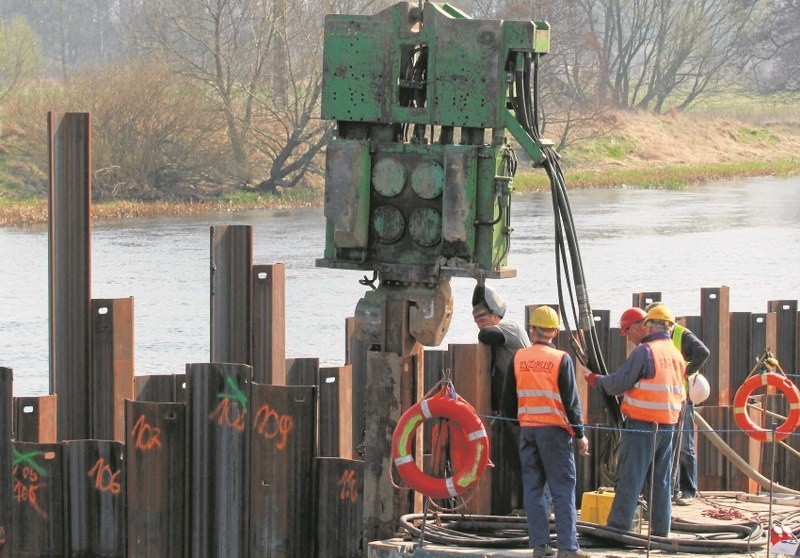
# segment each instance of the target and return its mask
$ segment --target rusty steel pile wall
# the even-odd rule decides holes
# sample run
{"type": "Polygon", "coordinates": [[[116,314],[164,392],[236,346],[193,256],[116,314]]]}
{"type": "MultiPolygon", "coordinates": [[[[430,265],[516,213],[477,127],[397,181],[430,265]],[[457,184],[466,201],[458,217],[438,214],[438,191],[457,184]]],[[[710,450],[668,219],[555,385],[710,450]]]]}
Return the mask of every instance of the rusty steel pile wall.
{"type": "MultiPolygon", "coordinates": [[[[121,360],[109,355],[110,392],[132,390],[136,397],[124,398],[122,441],[100,439],[56,441],[56,396],[9,398],[12,370],[0,369],[2,408],[0,452],[10,456],[5,469],[13,483],[8,517],[0,516],[1,551],[11,556],[365,556],[364,494],[363,433],[354,430],[355,417],[364,422],[365,383],[365,347],[345,329],[351,362],[341,367],[320,368],[318,358],[283,358],[280,368],[288,386],[255,383],[251,364],[221,363],[188,363],[185,374],[127,377],[131,367],[113,365],[121,360]]],[[[716,353],[704,370],[715,394],[697,409],[737,453],[758,469],[769,470],[771,453],[735,427],[730,402],[758,356],[769,347],[788,373],[797,369],[797,301],[768,301],[766,313],[728,312],[728,287],[701,289],[701,315],[680,317],[716,353]]],[[[489,410],[488,350],[477,342],[424,352],[423,394],[448,373],[460,395],[471,401],[493,432],[489,410]]],[[[519,504],[519,484],[507,480],[513,443],[492,437],[494,467],[485,476],[466,505],[468,513],[507,514],[519,504]]],[[[700,490],[757,490],[757,486],[734,467],[698,434],[700,490]]],[[[617,327],[611,327],[609,310],[594,312],[604,356],[610,370],[621,364],[629,350],[617,327]]],[[[605,419],[604,404],[579,382],[589,435],[596,449],[603,441],[605,419]]],[[[592,452],[591,458],[578,460],[579,492],[596,489],[601,479],[599,452],[592,452]]],[[[797,487],[798,468],[786,465],[794,458],[789,449],[777,447],[776,482],[797,487]]],[[[426,439],[423,460],[427,473],[438,474],[433,465],[440,461],[426,439]]],[[[780,396],[766,395],[767,408],[783,411],[780,396]]],[[[104,409],[105,420],[115,423],[120,414],[115,404],[104,409]]],[[[567,335],[560,335],[558,345],[569,351],[567,335]]],[[[789,447],[798,447],[794,435],[788,441],[789,447]]],[[[109,423],[108,434],[120,431],[109,423]]],[[[227,312],[224,303],[215,311],[227,312]]]]}
{"type": "MultiPolygon", "coordinates": [[[[3,407],[8,413],[4,450],[13,458],[5,469],[8,482],[8,518],[0,517],[5,551],[10,556],[198,557],[237,556],[329,556],[330,547],[342,549],[342,556],[358,556],[362,552],[361,517],[361,492],[364,465],[346,456],[319,457],[317,431],[319,405],[338,407],[342,394],[334,395],[331,402],[321,403],[317,386],[272,386],[253,383],[250,365],[225,363],[199,363],[187,365],[187,387],[182,400],[166,402],[163,393],[150,392],[159,401],[129,400],[125,403],[125,443],[108,440],[82,440],[51,443],[11,441],[11,399],[3,407]],[[339,518],[349,518],[344,530],[339,518]]],[[[325,433],[349,441],[349,428],[340,436],[335,427],[340,422],[338,413],[329,413],[325,433]]],[[[173,385],[176,378],[156,375],[157,381],[173,385]]]]}

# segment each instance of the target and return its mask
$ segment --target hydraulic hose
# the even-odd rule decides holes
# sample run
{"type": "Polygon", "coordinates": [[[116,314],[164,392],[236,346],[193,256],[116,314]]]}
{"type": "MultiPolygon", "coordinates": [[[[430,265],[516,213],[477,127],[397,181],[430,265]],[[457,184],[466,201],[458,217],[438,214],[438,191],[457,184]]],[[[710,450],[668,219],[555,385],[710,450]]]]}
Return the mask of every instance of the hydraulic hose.
{"type": "MultiPolygon", "coordinates": [[[[539,145],[544,157],[542,164],[550,179],[552,203],[554,216],[556,281],[559,305],[563,322],[577,359],[592,372],[603,375],[608,373],[603,357],[588,295],[578,240],[567,193],[566,182],[558,161],[558,155],[551,147],[543,145],[542,136],[539,128],[538,57],[530,53],[519,53],[509,63],[508,72],[515,77],[510,92],[511,106],[519,123],[529,136],[539,145]]],[[[603,395],[608,423],[613,427],[603,439],[599,452],[601,465],[600,480],[603,485],[613,485],[616,477],[616,456],[620,438],[619,429],[622,425],[622,416],[617,397],[603,395]]]]}
{"type": "Polygon", "coordinates": [[[672,531],[696,534],[697,538],[692,539],[680,537],[664,537],[652,535],[649,536],[578,521],[578,533],[584,535],[611,541],[628,546],[675,552],[710,554],[750,552],[763,548],[767,543],[762,525],[756,522],[736,525],[728,525],[723,529],[713,526],[672,520],[672,531]],[[728,538],[711,537],[722,533],[730,534],[728,538]]]}
{"type": "MultiPolygon", "coordinates": [[[[423,536],[424,541],[435,544],[477,548],[525,548],[528,544],[526,517],[517,516],[464,515],[456,514],[409,514],[401,517],[400,524],[413,538],[423,536]],[[480,534],[492,532],[492,536],[480,534]]],[[[699,554],[714,554],[734,552],[751,552],[767,545],[763,526],[757,522],[722,526],[693,523],[673,520],[671,530],[684,536],[666,537],[650,536],[651,549],[699,554]]],[[[611,541],[622,546],[647,547],[649,537],[634,532],[624,531],[578,520],[577,528],[580,535],[611,541]]],[[[551,542],[554,536],[554,523],[551,518],[550,524],[551,542]]]]}
{"type": "Polygon", "coordinates": [[[708,438],[711,443],[743,473],[756,482],[765,489],[770,489],[774,492],[785,494],[800,495],[800,491],[786,487],[772,481],[768,478],[762,475],[756,470],[727,444],[711,427],[695,409],[695,419],[700,431],[708,438]]]}
{"type": "MultiPolygon", "coordinates": [[[[511,92],[511,105],[519,123],[530,137],[540,145],[544,158],[542,165],[550,178],[555,227],[555,252],[559,305],[565,327],[570,334],[577,358],[592,372],[604,375],[608,373],[600,348],[599,340],[591,310],[577,235],[568,198],[565,180],[558,161],[558,155],[551,147],[543,145],[538,119],[539,108],[538,99],[538,63],[534,62],[534,54],[524,53],[511,60],[509,69],[514,77],[514,83],[511,92]],[[569,299],[569,311],[566,303],[569,299]]],[[[616,397],[606,396],[605,401],[609,421],[612,426],[621,427],[622,417],[616,397]]]]}

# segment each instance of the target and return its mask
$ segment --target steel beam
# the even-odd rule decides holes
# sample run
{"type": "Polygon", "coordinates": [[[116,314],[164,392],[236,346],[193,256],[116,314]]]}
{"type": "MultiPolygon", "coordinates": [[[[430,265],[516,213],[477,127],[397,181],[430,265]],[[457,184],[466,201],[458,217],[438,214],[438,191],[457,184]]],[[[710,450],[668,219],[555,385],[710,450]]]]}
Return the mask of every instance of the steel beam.
{"type": "Polygon", "coordinates": [[[403,412],[416,401],[416,375],[418,356],[401,357],[394,353],[373,351],[368,354],[366,396],[365,452],[364,499],[364,540],[371,541],[388,538],[394,535],[399,517],[412,509],[412,491],[395,489],[391,481],[391,442],[392,434],[403,412]]]}
{"type": "Polygon", "coordinates": [[[317,558],[367,556],[366,547],[362,534],[363,526],[363,501],[364,463],[360,461],[334,458],[316,458],[317,478],[317,514],[315,544],[317,558]]]}
{"type": "Polygon", "coordinates": [[[65,467],[67,540],[67,557],[87,557],[124,558],[126,554],[126,500],[124,444],[113,441],[89,440],[66,441],[65,451],[66,463],[65,467]]]}
{"type": "Polygon", "coordinates": [[[751,314],[751,354],[753,358],[750,369],[754,366],[759,356],[763,354],[766,349],[770,349],[774,352],[777,345],[777,315],[773,312],[767,313],[755,313],[751,314]]]}
{"type": "MultiPolygon", "coordinates": [[[[13,422],[12,411],[13,369],[5,367],[0,367],[0,502],[7,503],[11,501],[12,495],[12,444],[13,422]]],[[[8,505],[0,505],[0,557],[9,556],[8,550],[11,536],[11,522],[12,518],[11,511],[8,505]]]]}
{"type": "MultiPolygon", "coordinates": [[[[172,374],[155,374],[153,375],[142,375],[134,376],[134,392],[136,401],[151,402],[156,403],[161,402],[165,403],[177,401],[176,394],[176,375],[172,374]]],[[[181,378],[185,377],[181,374],[181,378]]]]}
{"type": "Polygon", "coordinates": [[[21,558],[56,557],[66,556],[66,512],[64,496],[66,492],[64,477],[64,443],[43,444],[22,442],[14,442],[14,497],[11,508],[13,515],[13,547],[12,556],[21,558]]]}
{"type": "Polygon", "coordinates": [[[701,288],[701,304],[702,330],[693,330],[709,349],[711,354],[702,371],[708,379],[713,388],[705,405],[729,405],[733,398],[730,385],[730,332],[729,287],[701,288]]]}
{"type": "Polygon", "coordinates": [[[15,440],[19,442],[44,443],[52,443],[57,442],[57,395],[47,395],[45,396],[14,397],[14,424],[15,440]]]}
{"type": "Polygon", "coordinates": [[[353,452],[352,442],[353,438],[350,416],[352,411],[352,366],[342,366],[340,367],[322,367],[319,372],[319,457],[336,457],[349,458],[353,452]]]}
{"type": "MultiPolygon", "coordinates": [[[[479,416],[491,416],[490,350],[487,345],[474,344],[452,344],[448,346],[449,367],[456,392],[474,407],[479,416]]],[[[487,472],[477,485],[467,505],[470,513],[483,514],[491,514],[494,507],[505,509],[513,498],[512,491],[516,491],[518,487],[510,487],[514,483],[513,476],[519,478],[508,458],[503,459],[496,451],[510,452],[517,450],[499,442],[495,449],[490,442],[491,456],[501,458],[494,463],[499,467],[487,472]],[[493,487],[502,491],[502,495],[498,494],[493,505],[493,487]],[[510,483],[504,482],[510,477],[510,483]]],[[[487,432],[495,432],[490,425],[485,424],[487,432]]]]}
{"type": "Polygon", "coordinates": [[[773,300],[768,302],[768,311],[775,313],[777,321],[776,324],[776,345],[773,346],[773,353],[780,363],[783,370],[787,372],[795,370],[797,355],[798,307],[798,300],[773,300]]]}
{"type": "Polygon", "coordinates": [[[49,178],[49,255],[50,393],[58,393],[58,432],[59,440],[91,438],[91,383],[89,357],[90,324],[91,254],[91,119],[88,113],[50,113],[48,117],[49,178]]]}
{"type": "MultiPolygon", "coordinates": [[[[249,486],[250,516],[249,552],[252,557],[306,558],[313,555],[314,513],[317,500],[314,495],[313,469],[314,461],[315,433],[317,429],[317,388],[312,386],[273,386],[252,384],[251,448],[250,465],[251,477],[249,486]]],[[[340,556],[329,552],[328,556],[340,556]]]]}
{"type": "Polygon", "coordinates": [[[632,294],[632,306],[644,309],[647,305],[656,302],[662,301],[661,292],[651,291],[653,292],[636,292],[632,294]]]}
{"type": "Polygon", "coordinates": [[[352,433],[353,437],[352,444],[353,451],[352,459],[363,459],[364,451],[364,435],[366,419],[366,405],[365,401],[366,393],[368,343],[359,339],[355,334],[355,317],[348,317],[345,324],[347,345],[345,364],[351,365],[352,369],[352,433]]]}
{"type": "Polygon", "coordinates": [[[188,439],[189,451],[187,478],[189,483],[187,508],[188,516],[188,555],[193,558],[246,557],[247,524],[248,448],[249,420],[252,410],[250,391],[252,370],[249,365],[228,363],[198,363],[187,365],[188,439]]]}
{"type": "Polygon", "coordinates": [[[92,432],[94,438],[123,442],[125,438],[125,399],[134,399],[134,311],[133,297],[116,299],[96,299],[91,301],[92,309],[91,361],[92,369],[92,432]]]}
{"type": "Polygon", "coordinates": [[[210,235],[211,266],[210,293],[211,348],[210,361],[217,362],[240,363],[250,365],[252,361],[251,344],[251,320],[252,226],[248,225],[211,226],[210,235]]]}
{"type": "Polygon", "coordinates": [[[286,359],[286,385],[319,385],[319,358],[315,357],[305,357],[303,358],[292,358],[286,359]]]}
{"type": "Polygon", "coordinates": [[[252,344],[253,374],[254,383],[277,385],[286,385],[285,352],[286,335],[285,316],[285,265],[281,263],[269,265],[254,265],[252,281],[253,291],[252,326],[253,340],[252,344]]]}
{"type": "Polygon", "coordinates": [[[127,400],[125,405],[126,426],[128,508],[128,532],[127,551],[129,557],[185,557],[185,528],[187,508],[185,504],[186,470],[185,458],[186,406],[182,403],[158,403],[127,400]]]}

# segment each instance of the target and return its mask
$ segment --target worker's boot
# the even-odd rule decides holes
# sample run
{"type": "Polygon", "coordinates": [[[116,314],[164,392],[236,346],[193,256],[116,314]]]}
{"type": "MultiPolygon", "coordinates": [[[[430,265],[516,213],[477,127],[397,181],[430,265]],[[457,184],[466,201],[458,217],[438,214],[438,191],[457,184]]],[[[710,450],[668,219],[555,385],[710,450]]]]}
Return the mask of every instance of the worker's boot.
{"type": "Polygon", "coordinates": [[[533,558],[553,558],[557,555],[554,549],[548,545],[539,545],[532,548],[532,554],[533,558]]]}
{"type": "Polygon", "coordinates": [[[571,550],[559,549],[558,551],[557,558],[590,558],[592,555],[588,552],[581,549],[571,550]]]}

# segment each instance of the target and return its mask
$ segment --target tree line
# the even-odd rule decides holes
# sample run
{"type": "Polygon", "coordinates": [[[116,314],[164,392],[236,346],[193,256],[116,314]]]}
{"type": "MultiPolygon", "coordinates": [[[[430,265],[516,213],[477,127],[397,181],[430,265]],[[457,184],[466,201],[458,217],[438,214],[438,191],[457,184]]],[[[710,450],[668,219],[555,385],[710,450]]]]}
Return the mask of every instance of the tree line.
{"type": "MultiPolygon", "coordinates": [[[[322,152],[333,131],[330,123],[319,119],[324,14],[329,13],[374,13],[395,3],[386,0],[40,0],[0,0],[0,115],[2,119],[0,179],[6,190],[23,197],[47,192],[45,117],[47,111],[84,111],[93,114],[94,195],[98,199],[201,199],[240,187],[265,194],[320,184],[322,152]]],[[[474,18],[544,20],[552,26],[552,50],[540,66],[543,123],[562,151],[596,130],[607,110],[685,111],[704,99],[734,92],[795,94],[800,88],[800,0],[453,0],[449,3],[474,18]]]]}

